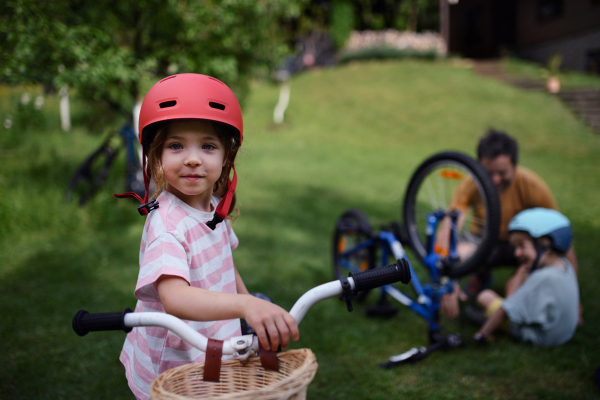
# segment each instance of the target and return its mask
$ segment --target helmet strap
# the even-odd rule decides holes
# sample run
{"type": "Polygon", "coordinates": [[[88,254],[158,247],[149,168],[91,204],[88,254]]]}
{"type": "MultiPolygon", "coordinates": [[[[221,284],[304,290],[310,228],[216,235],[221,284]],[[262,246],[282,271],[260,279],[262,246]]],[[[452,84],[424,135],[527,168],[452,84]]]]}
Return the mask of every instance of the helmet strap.
{"type": "Polygon", "coordinates": [[[151,211],[159,207],[159,202],[155,199],[149,202],[148,201],[149,189],[149,185],[151,174],[149,167],[146,162],[146,158],[145,151],[143,151],[142,159],[142,167],[144,174],[144,180],[145,194],[143,200],[140,196],[133,192],[129,192],[120,194],[114,194],[114,197],[121,198],[134,198],[142,204],[138,208],[138,212],[143,216],[148,215],[150,211],[151,211]]]}
{"type": "Polygon", "coordinates": [[[233,196],[235,192],[237,181],[237,176],[233,162],[230,167],[233,169],[233,179],[228,178],[228,190],[220,201],[215,211],[213,219],[205,224],[212,230],[215,229],[217,224],[225,220],[228,214],[232,202],[233,196]]]}
{"type": "Polygon", "coordinates": [[[550,248],[549,246],[541,247],[540,247],[538,243],[538,239],[534,239],[533,242],[537,255],[530,272],[533,271],[539,267],[539,262],[543,254],[550,248]]]}

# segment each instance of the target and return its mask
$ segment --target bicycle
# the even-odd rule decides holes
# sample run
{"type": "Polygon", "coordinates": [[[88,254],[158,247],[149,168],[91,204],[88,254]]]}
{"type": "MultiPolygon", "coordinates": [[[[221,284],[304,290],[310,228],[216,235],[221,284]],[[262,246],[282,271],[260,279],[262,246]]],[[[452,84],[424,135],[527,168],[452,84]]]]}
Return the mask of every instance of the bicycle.
{"type": "MultiPolygon", "coordinates": [[[[419,360],[437,350],[460,346],[463,342],[459,334],[449,334],[445,336],[440,333],[439,312],[441,299],[444,294],[453,292],[456,279],[469,274],[483,262],[497,239],[500,220],[499,201],[495,187],[484,168],[469,156],[456,152],[442,152],[426,159],[414,172],[407,187],[402,211],[404,226],[395,221],[378,232],[373,230],[367,218],[360,210],[352,209],[345,212],[337,221],[333,241],[333,264],[334,276],[338,279],[350,273],[377,269],[377,256],[381,257],[380,265],[385,265],[390,256],[407,261],[412,275],[411,285],[417,297],[413,298],[392,285],[381,286],[379,303],[366,310],[369,315],[392,316],[397,309],[387,302],[388,296],[404,305],[428,322],[429,347],[414,348],[399,355],[390,357],[389,361],[380,365],[385,368],[419,360]],[[451,208],[452,198],[457,192],[466,188],[477,190],[476,198],[481,199],[464,213],[451,208]],[[411,249],[419,262],[425,266],[429,280],[429,284],[422,284],[407,257],[405,246],[411,249]]],[[[363,300],[368,293],[364,291],[356,295],[357,300],[363,300]]]]}
{"type": "MultiPolygon", "coordinates": [[[[164,313],[152,312],[132,312],[129,308],[121,312],[91,314],[83,310],[77,311],[72,322],[73,330],[81,337],[92,331],[123,330],[128,333],[133,327],[158,326],[171,330],[191,345],[206,353],[206,362],[202,364],[190,364],[168,370],[154,380],[150,388],[151,398],[159,400],[188,398],[237,399],[305,399],[308,385],[316,373],[317,365],[315,357],[309,349],[289,350],[276,354],[262,348],[256,335],[250,334],[236,337],[224,342],[206,338],[178,318],[164,313]],[[234,359],[221,362],[221,355],[232,355],[234,359]],[[260,362],[250,357],[260,355],[260,362]]],[[[410,269],[405,261],[400,260],[396,263],[320,285],[310,290],[300,297],[289,312],[299,325],[309,308],[319,301],[335,296],[347,302],[350,311],[350,302],[356,292],[367,290],[396,282],[409,283],[411,279],[410,269]]]]}
{"type": "Polygon", "coordinates": [[[135,193],[142,197],[144,196],[143,172],[141,162],[141,155],[138,150],[139,145],[137,136],[131,125],[126,123],[119,130],[117,135],[121,137],[122,143],[121,145],[115,131],[110,132],[100,146],[84,160],[74,173],[65,192],[65,200],[69,202],[75,193],[79,197],[78,206],[84,206],[94,195],[107,178],[117,155],[122,147],[126,150],[125,171],[125,191],[135,193]]]}

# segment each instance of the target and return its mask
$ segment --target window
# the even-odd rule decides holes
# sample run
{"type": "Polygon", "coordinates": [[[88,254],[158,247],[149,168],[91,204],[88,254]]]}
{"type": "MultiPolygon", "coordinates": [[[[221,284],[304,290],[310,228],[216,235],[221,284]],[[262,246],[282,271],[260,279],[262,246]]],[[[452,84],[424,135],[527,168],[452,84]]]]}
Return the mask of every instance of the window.
{"type": "Polygon", "coordinates": [[[538,19],[542,21],[550,20],[555,18],[561,16],[563,11],[563,0],[538,0],[538,19]]]}
{"type": "Polygon", "coordinates": [[[587,71],[593,74],[600,75],[600,49],[595,49],[597,50],[590,51],[588,52],[587,57],[587,71]]]}

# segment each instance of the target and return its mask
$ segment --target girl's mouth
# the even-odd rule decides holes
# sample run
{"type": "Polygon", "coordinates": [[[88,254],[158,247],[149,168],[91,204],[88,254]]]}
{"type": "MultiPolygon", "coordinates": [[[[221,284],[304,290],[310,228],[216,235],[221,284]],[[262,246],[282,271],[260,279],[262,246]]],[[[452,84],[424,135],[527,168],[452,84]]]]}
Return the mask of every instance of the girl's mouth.
{"type": "Polygon", "coordinates": [[[193,182],[201,179],[202,177],[198,175],[185,175],[187,176],[183,176],[183,179],[187,180],[185,181],[189,181],[193,182]]]}

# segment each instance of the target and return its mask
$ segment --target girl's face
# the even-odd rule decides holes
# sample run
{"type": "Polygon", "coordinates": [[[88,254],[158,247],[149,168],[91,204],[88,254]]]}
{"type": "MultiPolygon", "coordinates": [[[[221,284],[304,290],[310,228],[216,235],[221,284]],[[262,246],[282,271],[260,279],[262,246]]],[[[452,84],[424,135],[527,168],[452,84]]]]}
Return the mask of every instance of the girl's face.
{"type": "Polygon", "coordinates": [[[162,151],[161,161],[168,191],[174,194],[189,205],[202,211],[211,211],[210,203],[213,192],[213,186],[220,176],[225,162],[225,151],[224,147],[211,125],[203,121],[194,120],[174,121],[170,126],[162,151]]]}
{"type": "Polygon", "coordinates": [[[510,242],[515,248],[514,254],[519,263],[519,267],[525,265],[531,268],[534,262],[537,257],[537,253],[534,246],[533,242],[531,238],[528,233],[516,231],[510,234],[509,239],[510,242]]]}

